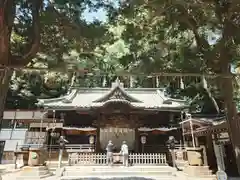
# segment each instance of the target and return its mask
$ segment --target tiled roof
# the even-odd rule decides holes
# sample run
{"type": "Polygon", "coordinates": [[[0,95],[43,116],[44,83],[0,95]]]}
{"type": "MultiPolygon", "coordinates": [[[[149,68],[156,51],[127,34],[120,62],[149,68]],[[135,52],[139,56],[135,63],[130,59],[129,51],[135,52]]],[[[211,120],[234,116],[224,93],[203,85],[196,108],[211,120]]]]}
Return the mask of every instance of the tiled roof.
{"type": "Polygon", "coordinates": [[[127,103],[133,107],[139,108],[168,109],[181,109],[186,107],[185,101],[181,100],[173,99],[169,98],[164,95],[163,89],[153,88],[127,88],[125,89],[121,87],[116,86],[112,88],[84,88],[72,89],[69,93],[64,96],[58,98],[48,99],[40,99],[38,104],[42,105],[49,108],[83,108],[100,107],[107,103],[118,102],[127,103]]]}

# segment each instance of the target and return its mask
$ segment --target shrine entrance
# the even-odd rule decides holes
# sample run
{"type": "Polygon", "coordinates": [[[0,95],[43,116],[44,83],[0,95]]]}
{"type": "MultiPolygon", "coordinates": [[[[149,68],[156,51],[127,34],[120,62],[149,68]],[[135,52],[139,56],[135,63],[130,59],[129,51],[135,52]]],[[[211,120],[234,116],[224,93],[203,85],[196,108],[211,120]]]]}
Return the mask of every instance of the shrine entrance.
{"type": "Polygon", "coordinates": [[[100,141],[101,149],[105,149],[107,145],[109,140],[110,140],[113,142],[114,146],[114,150],[118,152],[120,151],[121,147],[123,141],[126,141],[130,151],[134,149],[135,137],[135,130],[130,128],[125,128],[111,127],[107,127],[105,128],[101,128],[100,131],[100,141]]]}
{"type": "Polygon", "coordinates": [[[126,141],[130,151],[134,151],[136,147],[136,139],[138,139],[137,135],[137,120],[136,122],[137,115],[130,114],[129,112],[125,111],[121,111],[117,113],[109,110],[107,114],[105,110],[105,112],[101,114],[100,118],[98,120],[98,129],[97,138],[99,138],[99,144],[101,151],[105,151],[107,145],[109,140],[111,140],[114,145],[114,150],[115,152],[119,152],[123,141],[126,141]]]}

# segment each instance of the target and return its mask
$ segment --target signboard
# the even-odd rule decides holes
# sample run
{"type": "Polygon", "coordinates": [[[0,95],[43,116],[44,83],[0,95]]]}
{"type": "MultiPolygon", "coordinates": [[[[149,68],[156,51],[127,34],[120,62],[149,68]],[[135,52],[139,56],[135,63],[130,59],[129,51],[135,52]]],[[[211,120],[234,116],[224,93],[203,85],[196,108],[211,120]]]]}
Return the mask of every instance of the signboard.
{"type": "Polygon", "coordinates": [[[220,139],[224,139],[229,138],[229,134],[226,132],[222,133],[220,133],[218,137],[220,139]]]}
{"type": "Polygon", "coordinates": [[[229,134],[226,132],[222,133],[219,133],[217,139],[217,144],[229,143],[228,142],[230,141],[229,134]]]}

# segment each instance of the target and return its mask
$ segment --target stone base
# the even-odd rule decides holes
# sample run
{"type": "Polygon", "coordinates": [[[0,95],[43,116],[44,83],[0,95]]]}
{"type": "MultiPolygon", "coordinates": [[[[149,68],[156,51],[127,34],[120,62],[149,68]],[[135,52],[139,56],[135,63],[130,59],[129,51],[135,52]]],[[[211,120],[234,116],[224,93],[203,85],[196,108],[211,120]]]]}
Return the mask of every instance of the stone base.
{"type": "Polygon", "coordinates": [[[20,176],[18,178],[23,180],[28,179],[40,179],[51,176],[53,174],[51,174],[46,166],[41,166],[31,167],[27,166],[29,167],[24,167],[21,172],[20,176]]]}
{"type": "Polygon", "coordinates": [[[61,168],[57,168],[56,171],[55,175],[58,177],[64,176],[63,175],[63,174],[65,170],[65,168],[63,167],[61,168]]]}
{"type": "Polygon", "coordinates": [[[178,168],[183,169],[188,166],[188,161],[180,160],[176,160],[176,164],[178,168]]]}
{"type": "Polygon", "coordinates": [[[192,177],[207,178],[211,178],[216,179],[216,176],[212,174],[212,171],[208,169],[210,168],[207,166],[186,166],[183,171],[186,175],[192,177]]]}

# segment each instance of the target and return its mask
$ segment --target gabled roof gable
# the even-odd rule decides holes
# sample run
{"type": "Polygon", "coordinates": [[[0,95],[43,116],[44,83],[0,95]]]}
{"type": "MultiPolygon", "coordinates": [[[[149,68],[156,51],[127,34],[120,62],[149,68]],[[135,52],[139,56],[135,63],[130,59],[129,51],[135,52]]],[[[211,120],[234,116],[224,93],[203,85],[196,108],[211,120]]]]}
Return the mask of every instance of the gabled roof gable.
{"type": "Polygon", "coordinates": [[[95,100],[94,102],[93,100],[94,103],[99,102],[105,102],[109,100],[123,100],[131,102],[139,103],[143,102],[135,98],[130,95],[125,91],[124,90],[124,89],[119,86],[115,86],[117,87],[111,88],[113,89],[100,98],[95,100]]]}

